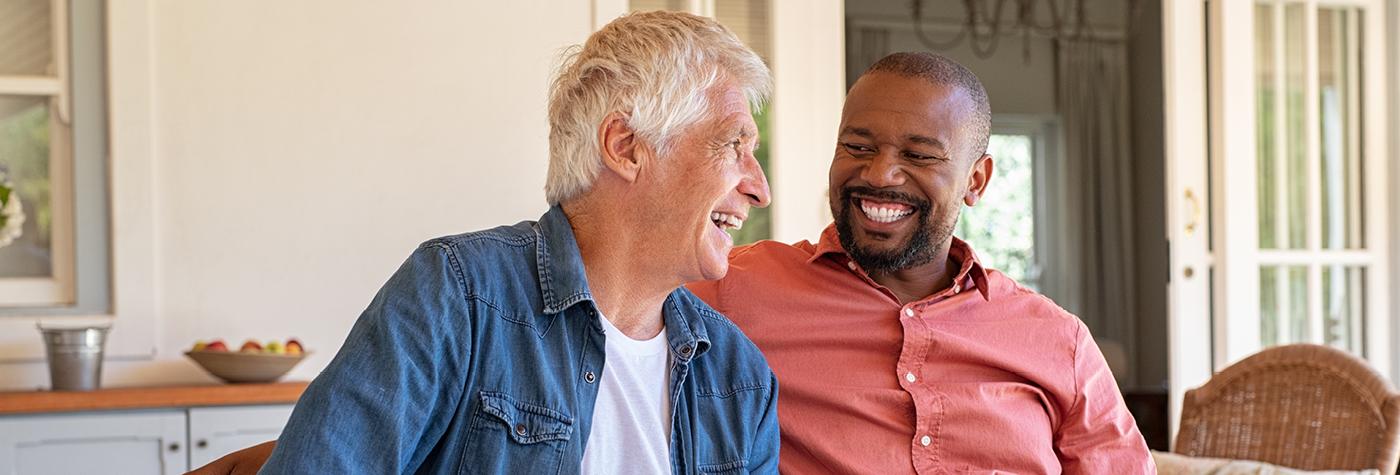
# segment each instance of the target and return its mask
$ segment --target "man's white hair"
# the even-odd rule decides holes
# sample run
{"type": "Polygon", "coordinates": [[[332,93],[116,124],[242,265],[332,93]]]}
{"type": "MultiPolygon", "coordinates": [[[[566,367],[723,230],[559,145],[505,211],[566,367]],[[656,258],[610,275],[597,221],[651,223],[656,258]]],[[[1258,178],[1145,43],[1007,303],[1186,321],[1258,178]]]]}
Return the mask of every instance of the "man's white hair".
{"type": "Polygon", "coordinates": [[[760,108],[772,92],[771,74],[761,58],[715,20],[685,13],[660,11],[628,14],[613,21],[591,35],[582,47],[574,47],[566,52],[549,92],[550,157],[545,194],[552,206],[587,192],[602,169],[598,130],[604,118],[613,111],[623,113],[631,130],[660,157],[668,157],[674,137],[711,114],[710,88],[730,81],[744,93],[755,111],[760,108]]]}

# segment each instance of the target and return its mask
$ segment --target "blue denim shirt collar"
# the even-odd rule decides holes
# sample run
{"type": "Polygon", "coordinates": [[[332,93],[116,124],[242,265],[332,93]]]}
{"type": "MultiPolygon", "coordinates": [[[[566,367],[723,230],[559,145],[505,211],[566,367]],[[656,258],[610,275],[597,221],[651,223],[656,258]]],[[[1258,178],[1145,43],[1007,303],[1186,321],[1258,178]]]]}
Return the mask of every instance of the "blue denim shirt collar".
{"type": "MultiPolygon", "coordinates": [[[[559,205],[553,205],[539,220],[535,230],[537,237],[536,261],[545,313],[557,314],[580,302],[589,301],[596,305],[588,285],[584,266],[575,236],[567,216],[559,205]]],[[[709,348],[710,342],[701,313],[705,311],[698,304],[698,299],[683,288],[678,288],[670,294],[663,305],[663,317],[672,354],[682,364],[703,353],[709,348]]]]}
{"type": "Polygon", "coordinates": [[[570,222],[560,206],[556,205],[550,208],[540,219],[535,227],[537,237],[536,254],[536,261],[542,298],[544,304],[543,311],[548,314],[557,314],[581,301],[594,301],[588,285],[581,255],[570,222]]]}

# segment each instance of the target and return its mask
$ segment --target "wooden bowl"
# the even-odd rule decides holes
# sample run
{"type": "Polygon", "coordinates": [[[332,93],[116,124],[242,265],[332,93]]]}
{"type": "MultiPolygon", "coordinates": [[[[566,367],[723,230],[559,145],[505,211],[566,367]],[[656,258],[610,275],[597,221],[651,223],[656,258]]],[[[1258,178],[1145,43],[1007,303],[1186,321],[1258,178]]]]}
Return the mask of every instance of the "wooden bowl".
{"type": "Polygon", "coordinates": [[[184,354],[212,375],[228,383],[260,383],[273,382],[279,379],[299,363],[308,353],[293,355],[265,353],[214,351],[189,351],[184,354]]]}

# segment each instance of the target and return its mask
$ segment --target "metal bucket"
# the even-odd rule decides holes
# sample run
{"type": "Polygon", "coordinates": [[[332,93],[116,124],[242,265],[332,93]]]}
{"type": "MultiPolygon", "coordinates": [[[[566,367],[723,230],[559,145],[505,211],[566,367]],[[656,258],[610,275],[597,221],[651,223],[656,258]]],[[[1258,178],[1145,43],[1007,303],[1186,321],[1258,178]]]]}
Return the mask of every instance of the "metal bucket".
{"type": "Polygon", "coordinates": [[[40,326],[46,346],[52,390],[59,391],[87,391],[99,389],[103,354],[108,327],[47,328],[40,326]]]}

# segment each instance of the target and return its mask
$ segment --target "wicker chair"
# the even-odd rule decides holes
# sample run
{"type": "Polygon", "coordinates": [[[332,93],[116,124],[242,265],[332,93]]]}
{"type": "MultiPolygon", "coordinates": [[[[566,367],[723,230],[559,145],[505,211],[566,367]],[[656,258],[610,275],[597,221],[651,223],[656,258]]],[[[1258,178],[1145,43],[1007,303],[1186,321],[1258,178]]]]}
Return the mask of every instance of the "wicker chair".
{"type": "Polygon", "coordinates": [[[1186,393],[1174,452],[1184,455],[1261,461],[1304,470],[1349,470],[1378,469],[1384,474],[1395,474],[1400,453],[1400,396],[1387,381],[1360,359],[1329,347],[1299,344],[1270,348],[1251,356],[1221,371],[1203,386],[1186,393]]]}

